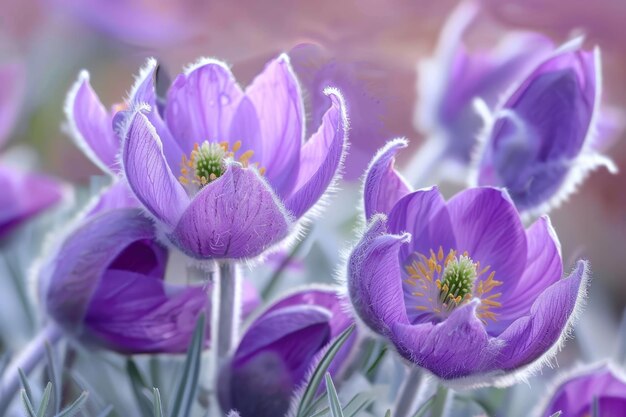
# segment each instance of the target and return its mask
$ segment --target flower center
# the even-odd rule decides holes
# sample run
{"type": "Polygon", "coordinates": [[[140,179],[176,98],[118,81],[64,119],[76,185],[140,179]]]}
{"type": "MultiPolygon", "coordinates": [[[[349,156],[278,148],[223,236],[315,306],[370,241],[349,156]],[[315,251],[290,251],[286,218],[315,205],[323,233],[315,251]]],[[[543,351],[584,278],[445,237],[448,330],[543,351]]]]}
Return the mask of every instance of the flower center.
{"type": "MultiPolygon", "coordinates": [[[[184,155],[182,157],[179,180],[183,185],[201,188],[223,175],[226,170],[225,160],[228,158],[234,159],[241,147],[241,141],[236,141],[230,149],[228,142],[212,143],[205,141],[201,144],[195,143],[192,151],[188,157],[184,155]]],[[[248,168],[254,152],[251,149],[240,154],[236,160],[242,164],[244,168],[248,168]]],[[[258,168],[258,162],[254,164],[261,176],[265,173],[265,168],[258,168]]]]}
{"type": "Polygon", "coordinates": [[[503,284],[495,279],[495,270],[488,273],[490,266],[481,269],[480,263],[472,260],[466,251],[458,257],[456,250],[450,250],[445,257],[443,249],[440,247],[437,253],[430,249],[430,256],[415,252],[411,257],[411,263],[405,266],[407,275],[404,281],[411,289],[413,300],[417,302],[416,309],[424,313],[430,313],[439,318],[445,319],[455,308],[468,302],[475,297],[481,299],[481,304],[478,308],[477,315],[485,325],[488,320],[496,321],[497,314],[490,310],[502,306],[497,300],[502,293],[492,293],[493,289],[503,284]]]}

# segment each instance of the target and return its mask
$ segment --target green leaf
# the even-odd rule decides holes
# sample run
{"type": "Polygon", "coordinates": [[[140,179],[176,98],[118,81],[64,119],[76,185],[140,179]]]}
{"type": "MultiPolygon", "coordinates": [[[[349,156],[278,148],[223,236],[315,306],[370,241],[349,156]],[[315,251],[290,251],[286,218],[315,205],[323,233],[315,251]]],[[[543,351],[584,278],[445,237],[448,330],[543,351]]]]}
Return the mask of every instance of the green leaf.
{"type": "Polygon", "coordinates": [[[391,411],[389,408],[385,414],[385,417],[391,417],[391,411]]]}
{"type": "Polygon", "coordinates": [[[427,414],[425,413],[428,411],[432,408],[434,402],[437,395],[433,395],[422,404],[414,415],[413,417],[422,417],[427,414]]]}
{"type": "Polygon", "coordinates": [[[47,341],[45,344],[47,363],[48,367],[47,367],[50,380],[52,383],[54,390],[54,407],[55,413],[59,413],[61,406],[62,402],[62,382],[61,373],[57,370],[59,369],[56,356],[53,351],[51,346],[47,341]]]}
{"type": "Polygon", "coordinates": [[[204,340],[205,322],[205,317],[202,313],[198,319],[191,343],[188,350],[185,361],[182,375],[174,401],[170,417],[188,417],[192,406],[195,400],[195,395],[197,388],[200,369],[200,364],[203,344],[204,340]]]}
{"type": "Polygon", "coordinates": [[[82,408],[87,400],[89,394],[84,390],[79,397],[70,405],[54,417],[72,417],[78,413],[82,408]]]}
{"type": "Polygon", "coordinates": [[[343,409],[344,415],[346,417],[354,417],[358,413],[369,405],[373,400],[371,393],[359,393],[352,398],[346,405],[343,409]]]}
{"type": "Polygon", "coordinates": [[[148,386],[143,376],[134,361],[130,357],[126,363],[126,372],[131,382],[131,386],[142,415],[148,417],[152,416],[152,403],[145,394],[148,386]]]}
{"type": "Polygon", "coordinates": [[[28,417],[37,417],[33,406],[27,394],[26,393],[25,389],[22,389],[20,393],[20,397],[24,408],[26,411],[28,415],[28,417]]]}
{"type": "Polygon", "coordinates": [[[32,391],[26,375],[21,368],[18,368],[18,371],[21,383],[26,394],[28,398],[32,398],[32,391]]]}
{"type": "Polygon", "coordinates": [[[383,346],[378,354],[372,363],[369,367],[366,372],[366,376],[369,377],[373,376],[374,373],[377,368],[381,362],[387,352],[387,346],[383,346]]]}
{"type": "Polygon", "coordinates": [[[312,411],[311,406],[324,374],[327,370],[335,356],[350,336],[354,330],[355,326],[354,323],[337,337],[318,364],[312,375],[310,380],[304,392],[297,411],[297,417],[306,417],[312,411]]]}
{"type": "Polygon", "coordinates": [[[163,412],[161,400],[160,393],[158,388],[153,388],[154,401],[153,403],[154,413],[154,417],[163,417],[163,412]]]}
{"type": "Polygon", "coordinates": [[[48,382],[45,388],[39,408],[37,412],[37,416],[40,417],[44,417],[47,411],[49,403],[51,391],[52,391],[52,383],[48,382]]]}
{"type": "Polygon", "coordinates": [[[341,404],[336,391],[334,384],[330,375],[330,373],[326,372],[325,377],[327,394],[328,398],[329,405],[332,417],[344,417],[341,404]]]}

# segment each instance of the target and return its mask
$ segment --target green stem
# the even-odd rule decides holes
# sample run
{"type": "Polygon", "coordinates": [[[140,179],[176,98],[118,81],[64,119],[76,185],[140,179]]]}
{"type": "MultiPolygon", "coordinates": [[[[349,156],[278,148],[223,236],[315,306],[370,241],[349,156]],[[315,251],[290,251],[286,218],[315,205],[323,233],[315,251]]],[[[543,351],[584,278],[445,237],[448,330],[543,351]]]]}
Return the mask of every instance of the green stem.
{"type": "Polygon", "coordinates": [[[447,417],[450,410],[450,406],[453,394],[450,390],[443,385],[439,384],[432,408],[431,417],[447,417]]]}

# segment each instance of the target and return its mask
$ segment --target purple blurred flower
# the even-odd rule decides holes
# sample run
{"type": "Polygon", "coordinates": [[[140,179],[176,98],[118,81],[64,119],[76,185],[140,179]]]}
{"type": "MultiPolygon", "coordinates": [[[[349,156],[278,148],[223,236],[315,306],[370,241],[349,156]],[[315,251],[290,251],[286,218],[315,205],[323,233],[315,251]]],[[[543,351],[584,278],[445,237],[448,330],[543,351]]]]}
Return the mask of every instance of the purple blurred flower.
{"type": "MultiPolygon", "coordinates": [[[[4,164],[0,169],[0,211],[0,237],[4,237],[19,224],[57,203],[62,198],[62,188],[60,184],[51,178],[41,175],[29,173],[4,164]]],[[[14,126],[21,106],[25,87],[24,69],[21,64],[14,62],[0,65],[0,107],[0,147],[5,145],[14,126]]]]}
{"type": "Polygon", "coordinates": [[[565,45],[533,71],[513,92],[495,114],[495,119],[488,130],[478,167],[478,184],[505,187],[519,210],[539,213],[559,203],[570,194],[591,170],[604,165],[611,170],[616,169],[612,162],[598,153],[598,143],[594,138],[598,126],[600,95],[600,70],[599,51],[587,52],[581,49],[581,39],[577,39],[565,45]]]}
{"type": "MultiPolygon", "coordinates": [[[[44,262],[39,270],[39,294],[49,316],[67,332],[85,342],[125,353],[160,352],[182,352],[186,350],[194,329],[197,318],[201,312],[210,315],[209,287],[171,284],[165,281],[165,272],[168,259],[168,250],[157,242],[155,227],[137,208],[119,208],[124,197],[110,198],[115,193],[126,193],[126,187],[114,187],[107,191],[108,201],[96,204],[93,210],[44,262]]],[[[243,315],[249,314],[259,301],[254,289],[244,286],[243,303],[243,315]]]]}
{"type": "Polygon", "coordinates": [[[202,259],[215,258],[249,258],[257,256],[289,235],[299,219],[316,205],[336,179],[341,168],[347,142],[347,120],[343,100],[338,91],[328,88],[326,93],[330,99],[330,107],[325,114],[320,127],[307,142],[303,143],[304,117],[300,89],[285,54],[267,64],[265,69],[245,91],[240,88],[227,66],[221,62],[208,59],[201,60],[175,79],[170,87],[164,104],[157,103],[153,80],[157,62],[151,60],[141,74],[132,92],[130,101],[136,109],[123,117],[125,121],[122,156],[124,174],[132,191],[147,210],[158,222],[169,240],[189,256],[202,259]]]}
{"type": "MultiPolygon", "coordinates": [[[[299,291],[281,299],[273,304],[254,321],[243,336],[231,360],[222,370],[220,377],[220,402],[223,410],[237,410],[242,416],[273,417],[285,415],[296,390],[305,384],[310,372],[332,341],[354,321],[344,310],[341,297],[335,289],[318,288],[299,291]]],[[[334,359],[329,368],[331,375],[337,374],[352,350],[356,337],[353,333],[334,359]]]]}
{"type": "Polygon", "coordinates": [[[593,415],[593,405],[597,400],[598,410],[598,416],[607,417],[622,417],[626,409],[626,380],[622,375],[618,375],[613,368],[605,364],[572,377],[560,384],[541,416],[549,417],[561,410],[563,417],[580,417],[593,415]]]}
{"type": "Polygon", "coordinates": [[[419,68],[419,98],[415,120],[418,129],[427,135],[441,147],[447,158],[463,166],[468,166],[484,121],[473,106],[474,98],[481,98],[491,109],[514,81],[525,74],[552,50],[553,45],[550,40],[540,35],[531,33],[512,33],[503,38],[496,48],[469,53],[462,40],[478,13],[478,5],[473,2],[463,2],[450,16],[443,29],[435,55],[430,59],[421,62],[419,68]]]}
{"type": "Polygon", "coordinates": [[[492,188],[474,188],[465,190],[446,202],[436,187],[411,192],[393,166],[395,153],[408,144],[396,139],[381,150],[370,165],[364,184],[364,203],[368,228],[350,255],[348,266],[348,281],[350,296],[356,311],[366,325],[392,341],[402,356],[445,380],[467,379],[461,383],[510,383],[520,371],[539,366],[555,352],[585,291],[588,267],[586,261],[579,261],[573,273],[564,280],[560,245],[547,217],[542,217],[525,231],[515,207],[505,192],[492,188]]]}

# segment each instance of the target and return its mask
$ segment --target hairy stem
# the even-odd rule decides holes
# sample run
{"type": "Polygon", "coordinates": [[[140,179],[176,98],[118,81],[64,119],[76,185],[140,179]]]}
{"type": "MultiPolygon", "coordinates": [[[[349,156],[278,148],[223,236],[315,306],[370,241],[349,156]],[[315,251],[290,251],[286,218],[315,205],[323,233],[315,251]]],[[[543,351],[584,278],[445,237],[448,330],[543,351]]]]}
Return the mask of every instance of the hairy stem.
{"type": "Polygon", "coordinates": [[[422,373],[418,368],[412,367],[408,371],[405,380],[396,400],[396,407],[394,416],[399,417],[410,417],[414,409],[418,396],[419,387],[422,379],[422,373]]]}

